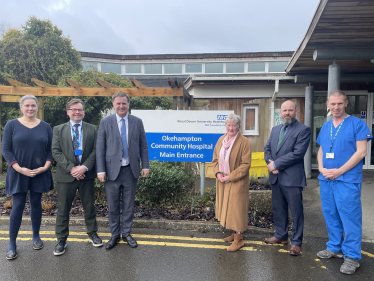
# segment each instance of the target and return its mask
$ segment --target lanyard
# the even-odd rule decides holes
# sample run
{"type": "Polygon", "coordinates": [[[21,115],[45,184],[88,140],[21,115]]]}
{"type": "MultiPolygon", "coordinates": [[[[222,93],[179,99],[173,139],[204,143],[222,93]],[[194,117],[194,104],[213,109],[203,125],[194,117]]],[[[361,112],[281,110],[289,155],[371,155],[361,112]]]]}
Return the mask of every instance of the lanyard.
{"type": "Polygon", "coordinates": [[[330,136],[331,142],[330,149],[330,153],[332,150],[333,144],[339,131],[345,120],[347,116],[347,114],[345,114],[345,116],[343,120],[340,124],[335,134],[334,139],[332,137],[333,121],[332,119],[331,125],[330,136]]]}
{"type": "Polygon", "coordinates": [[[73,126],[71,126],[73,135],[76,140],[77,140],[78,146],[79,147],[81,147],[82,135],[82,125],[81,127],[81,131],[79,139],[77,137],[74,129],[73,126]]]}

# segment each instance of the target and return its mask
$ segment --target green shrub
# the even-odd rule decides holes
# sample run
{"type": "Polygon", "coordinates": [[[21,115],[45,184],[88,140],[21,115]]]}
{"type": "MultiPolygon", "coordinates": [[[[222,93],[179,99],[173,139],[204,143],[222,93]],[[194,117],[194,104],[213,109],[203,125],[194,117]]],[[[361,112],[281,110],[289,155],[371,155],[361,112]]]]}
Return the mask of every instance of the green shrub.
{"type": "Polygon", "coordinates": [[[95,203],[100,205],[103,206],[107,206],[107,201],[105,192],[104,183],[100,182],[97,177],[95,180],[95,186],[94,184],[95,190],[95,203]]]}
{"type": "Polygon", "coordinates": [[[0,189],[4,189],[5,187],[5,181],[1,181],[0,184],[0,189]]]}
{"type": "Polygon", "coordinates": [[[2,170],[3,172],[7,172],[8,164],[3,157],[2,170]]]}
{"type": "Polygon", "coordinates": [[[137,190],[136,199],[141,205],[145,205],[148,207],[153,207],[157,205],[172,204],[182,200],[185,194],[193,189],[196,179],[193,171],[186,171],[185,163],[163,162],[155,161],[150,162],[150,175],[146,178],[139,178],[137,190]]]}

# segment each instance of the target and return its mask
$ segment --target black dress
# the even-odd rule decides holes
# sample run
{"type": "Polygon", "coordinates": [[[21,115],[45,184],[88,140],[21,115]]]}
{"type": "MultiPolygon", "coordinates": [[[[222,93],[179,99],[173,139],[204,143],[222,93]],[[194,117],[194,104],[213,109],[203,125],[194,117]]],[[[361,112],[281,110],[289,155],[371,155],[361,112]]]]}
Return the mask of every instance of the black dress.
{"type": "Polygon", "coordinates": [[[5,190],[7,194],[25,193],[29,190],[40,193],[44,193],[53,189],[53,179],[50,169],[33,177],[29,177],[17,172],[14,168],[10,166],[17,162],[20,167],[24,167],[30,169],[35,169],[44,166],[47,160],[53,161],[51,149],[52,137],[52,130],[49,124],[43,121],[41,121],[35,128],[29,128],[20,123],[17,118],[12,120],[8,121],[4,129],[2,144],[2,154],[9,165],[7,170],[5,190]]]}

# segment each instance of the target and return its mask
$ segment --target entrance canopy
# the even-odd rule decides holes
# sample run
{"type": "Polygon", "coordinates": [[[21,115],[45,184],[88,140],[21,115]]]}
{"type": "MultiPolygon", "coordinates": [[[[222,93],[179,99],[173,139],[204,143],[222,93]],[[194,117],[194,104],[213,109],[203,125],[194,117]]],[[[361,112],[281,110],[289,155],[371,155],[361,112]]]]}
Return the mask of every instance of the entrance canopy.
{"type": "Polygon", "coordinates": [[[289,75],[327,73],[330,64],[332,64],[333,58],[322,60],[314,60],[313,55],[316,50],[319,51],[328,49],[335,53],[337,52],[350,54],[350,59],[340,59],[336,62],[341,66],[342,73],[374,73],[374,56],[369,58],[361,59],[358,55],[374,49],[374,1],[370,0],[320,0],[317,8],[307,31],[301,43],[287,66],[286,71],[289,75]]]}

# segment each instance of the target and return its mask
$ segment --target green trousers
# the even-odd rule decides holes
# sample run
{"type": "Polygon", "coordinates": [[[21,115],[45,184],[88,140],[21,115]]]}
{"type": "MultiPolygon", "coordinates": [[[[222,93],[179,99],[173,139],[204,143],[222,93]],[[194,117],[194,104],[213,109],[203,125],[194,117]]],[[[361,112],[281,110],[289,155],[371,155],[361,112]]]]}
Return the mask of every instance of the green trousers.
{"type": "Polygon", "coordinates": [[[57,182],[57,190],[58,208],[56,220],[56,235],[58,240],[62,240],[66,241],[69,234],[69,215],[76,192],[78,189],[81,200],[84,212],[84,216],[86,227],[87,233],[89,236],[97,232],[98,228],[96,218],[96,212],[94,204],[95,203],[94,192],[94,180],[84,180],[80,181],[74,180],[74,182],[69,183],[65,183],[57,182]]]}

